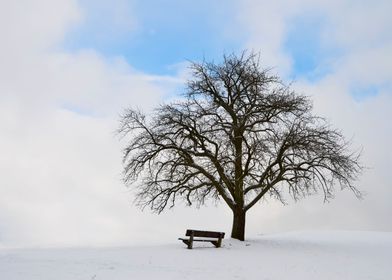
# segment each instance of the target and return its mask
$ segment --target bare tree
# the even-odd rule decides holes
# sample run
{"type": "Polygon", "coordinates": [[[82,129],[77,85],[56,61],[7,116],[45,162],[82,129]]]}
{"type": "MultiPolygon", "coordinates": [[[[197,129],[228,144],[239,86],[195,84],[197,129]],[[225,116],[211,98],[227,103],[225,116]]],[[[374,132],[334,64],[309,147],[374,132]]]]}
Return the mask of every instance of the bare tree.
{"type": "Polygon", "coordinates": [[[297,94],[267,70],[261,70],[257,54],[245,52],[241,55],[225,55],[222,64],[204,62],[191,64],[193,76],[187,85],[187,90],[183,99],[177,102],[160,106],[148,117],[139,111],[130,109],[126,111],[122,118],[120,131],[131,136],[124,153],[124,182],[129,185],[136,182],[137,194],[137,202],[143,207],[147,206],[159,213],[168,206],[173,207],[178,199],[183,199],[189,204],[203,205],[207,199],[222,200],[229,206],[233,213],[232,237],[244,241],[246,212],[267,195],[284,202],[283,193],[289,193],[295,200],[319,191],[323,192],[325,200],[331,199],[334,192],[334,186],[337,182],[342,188],[350,188],[358,198],[360,193],[353,184],[360,172],[359,153],[350,153],[349,144],[338,130],[334,129],[322,118],[312,115],[312,104],[307,97],[297,94]]]}

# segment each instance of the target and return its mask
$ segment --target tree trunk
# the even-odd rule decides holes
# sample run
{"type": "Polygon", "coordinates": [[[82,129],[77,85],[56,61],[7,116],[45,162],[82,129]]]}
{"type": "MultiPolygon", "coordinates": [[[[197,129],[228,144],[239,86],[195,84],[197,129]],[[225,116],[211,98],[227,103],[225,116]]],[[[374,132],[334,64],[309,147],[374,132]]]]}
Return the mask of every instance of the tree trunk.
{"type": "Polygon", "coordinates": [[[246,213],[247,212],[242,209],[237,209],[233,210],[233,223],[231,237],[239,240],[244,241],[245,237],[245,229],[246,213]]]}

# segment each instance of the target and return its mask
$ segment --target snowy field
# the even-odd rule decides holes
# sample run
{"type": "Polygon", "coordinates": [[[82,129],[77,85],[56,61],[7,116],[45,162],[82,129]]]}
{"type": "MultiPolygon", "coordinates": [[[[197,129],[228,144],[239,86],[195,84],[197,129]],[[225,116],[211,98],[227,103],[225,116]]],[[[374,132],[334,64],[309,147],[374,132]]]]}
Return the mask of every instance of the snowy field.
{"type": "Polygon", "coordinates": [[[164,245],[117,248],[53,249],[0,249],[0,280],[40,280],[51,279],[55,280],[100,279],[115,280],[128,279],[168,279],[172,280],[183,279],[280,279],[300,280],[341,279],[392,279],[392,233],[372,232],[345,232],[300,232],[259,236],[244,242],[226,239],[222,248],[218,249],[206,244],[195,243],[195,248],[191,250],[186,249],[185,245],[179,241],[164,245]]]}

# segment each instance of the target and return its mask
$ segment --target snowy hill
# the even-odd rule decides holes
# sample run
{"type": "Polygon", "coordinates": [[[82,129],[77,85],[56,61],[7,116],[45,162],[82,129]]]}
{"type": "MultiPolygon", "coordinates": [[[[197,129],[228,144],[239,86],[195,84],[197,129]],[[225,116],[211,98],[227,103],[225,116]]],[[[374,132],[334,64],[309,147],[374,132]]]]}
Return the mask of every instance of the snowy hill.
{"type": "Polygon", "coordinates": [[[186,249],[183,243],[174,241],[170,244],[155,246],[119,248],[58,249],[28,249],[0,250],[0,280],[38,280],[54,279],[58,280],[99,279],[117,280],[126,279],[168,279],[172,280],[183,279],[294,279],[356,279],[392,279],[392,233],[372,232],[295,232],[290,233],[260,236],[245,242],[228,239],[224,241],[223,248],[217,249],[206,244],[195,243],[195,248],[191,250],[186,249]]]}

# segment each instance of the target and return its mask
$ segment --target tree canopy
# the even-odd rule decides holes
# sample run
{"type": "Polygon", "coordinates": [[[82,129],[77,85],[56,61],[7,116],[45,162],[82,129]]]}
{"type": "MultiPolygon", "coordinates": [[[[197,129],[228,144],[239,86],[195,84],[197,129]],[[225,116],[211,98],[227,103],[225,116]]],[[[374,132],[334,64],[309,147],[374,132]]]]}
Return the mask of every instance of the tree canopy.
{"type": "Polygon", "coordinates": [[[266,195],[284,202],[284,193],[288,193],[296,200],[321,191],[325,200],[332,198],[336,184],[352,190],[356,196],[361,196],[354,183],[361,171],[358,152],[351,152],[349,143],[344,138],[341,132],[335,129],[324,119],[312,114],[312,104],[309,98],[294,91],[269,70],[260,68],[257,54],[244,52],[240,55],[225,55],[222,63],[204,62],[191,64],[192,77],[188,82],[184,96],[176,102],[159,106],[148,116],[135,109],[129,109],[122,115],[120,132],[131,136],[124,151],[124,182],[137,188],[137,201],[142,207],[147,206],[159,213],[167,207],[172,207],[178,199],[183,199],[190,205],[194,203],[200,207],[208,199],[223,200],[233,212],[233,222],[232,237],[243,240],[245,236],[245,213],[266,195]]]}

